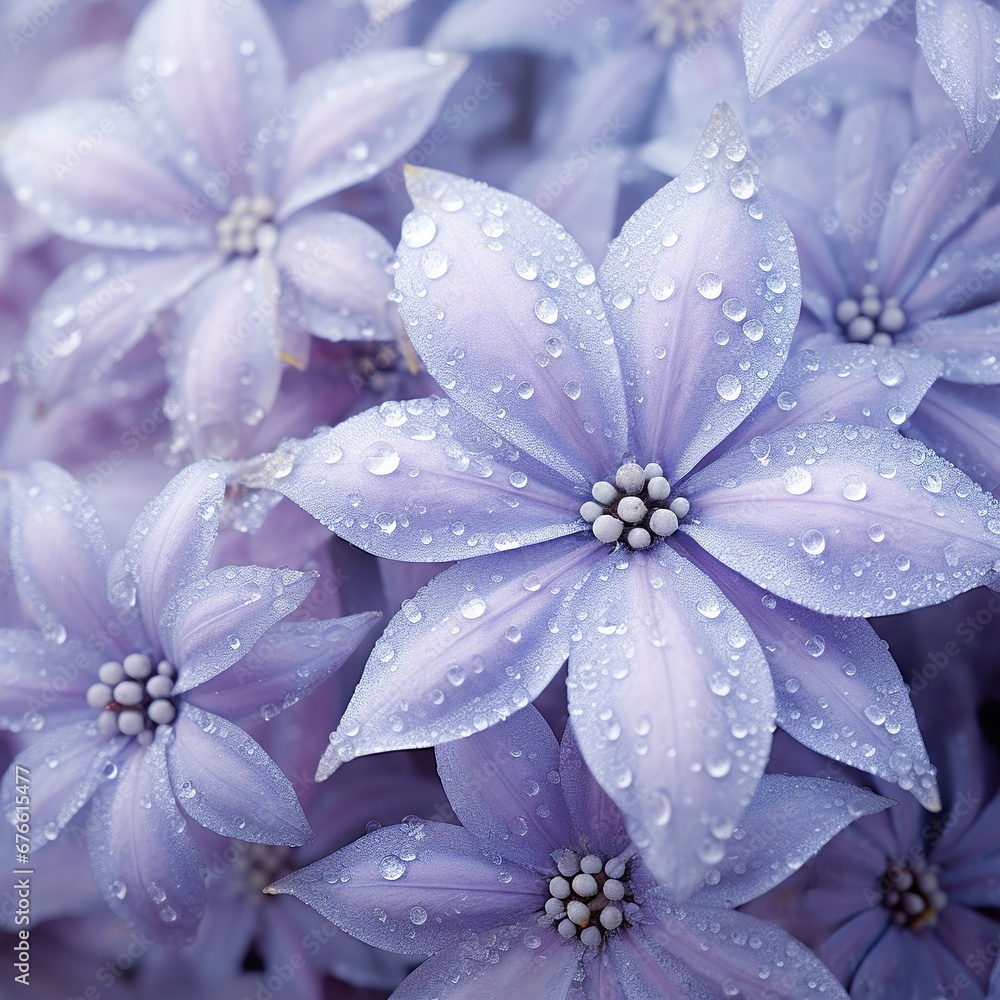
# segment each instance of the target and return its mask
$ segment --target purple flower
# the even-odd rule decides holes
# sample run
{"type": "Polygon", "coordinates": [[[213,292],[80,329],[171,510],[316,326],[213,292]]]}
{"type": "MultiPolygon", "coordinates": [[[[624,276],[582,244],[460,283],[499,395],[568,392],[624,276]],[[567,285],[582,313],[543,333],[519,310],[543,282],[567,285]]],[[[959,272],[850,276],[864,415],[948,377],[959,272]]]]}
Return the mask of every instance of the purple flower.
{"type": "MultiPolygon", "coordinates": [[[[909,3],[886,0],[824,0],[804,6],[797,0],[744,0],[740,24],[751,96],[758,97],[787,78],[853,42],[867,26],[884,17],[884,34],[893,34],[907,26],[915,8],[909,3]]],[[[985,147],[1000,120],[1000,63],[997,58],[1000,35],[1000,11],[983,0],[915,0],[916,36],[934,78],[956,105],[964,124],[969,146],[978,153],[985,147]]]]}
{"type": "Polygon", "coordinates": [[[521,994],[539,1000],[569,996],[601,998],[744,995],[758,996],[763,983],[773,998],[799,998],[816,990],[831,998],[844,996],[835,980],[810,952],[774,927],[731,909],[782,881],[850,820],[886,808],[888,801],[865,791],[825,780],[771,776],[764,780],[728,848],[718,850],[701,889],[680,907],[669,886],[657,886],[626,833],[622,815],[590,775],[569,728],[560,746],[535,708],[528,707],[492,729],[437,749],[438,771],[461,826],[417,820],[374,832],[335,854],[277,882],[268,892],[291,892],[362,941],[405,954],[433,955],[393,993],[393,1000],[445,1000],[521,994]]]}
{"type": "MultiPolygon", "coordinates": [[[[850,342],[923,350],[938,363],[943,379],[930,390],[912,421],[912,432],[985,485],[993,486],[1000,476],[999,422],[1000,366],[996,358],[1000,323],[1000,285],[993,262],[1000,231],[1000,207],[988,205],[997,182],[988,162],[970,152],[957,125],[922,131],[910,105],[894,97],[864,103],[848,111],[829,141],[820,145],[826,169],[817,169],[815,154],[808,156],[815,192],[807,202],[789,194],[776,195],[802,256],[803,312],[797,335],[802,344],[850,342]]],[[[800,172],[806,160],[788,149],[789,178],[800,172]]],[[[899,425],[911,414],[896,410],[893,421],[899,425]]]]}
{"type": "Polygon", "coordinates": [[[178,446],[209,457],[231,454],[274,403],[283,364],[306,366],[310,333],[328,339],[395,339],[396,331],[384,268],[392,248],[373,228],[338,210],[302,215],[300,210],[375,175],[417,141],[466,61],[405,48],[326,63],[287,88],[281,48],[257,0],[217,8],[200,0],[157,0],[142,14],[129,41],[126,62],[127,93],[117,101],[64,104],[23,120],[5,144],[4,166],[14,194],[62,235],[103,248],[63,271],[42,299],[23,347],[19,374],[48,403],[104,373],[145,334],[156,315],[171,306],[179,310],[167,357],[171,384],[167,405],[178,446]]]}
{"type": "MultiPolygon", "coordinates": [[[[373,614],[328,621],[280,622],[310,594],[315,574],[235,565],[207,572],[225,491],[224,469],[209,462],[189,466],[141,513],[122,551],[113,556],[92,505],[77,482],[57,467],[37,462],[29,476],[11,476],[11,560],[19,593],[41,630],[0,629],[0,673],[3,728],[37,733],[14,763],[31,771],[33,845],[38,849],[54,839],[85,806],[86,839],[97,884],[111,908],[155,938],[176,942],[193,934],[204,906],[204,869],[183,813],[217,833],[257,842],[300,845],[312,835],[289,781],[239,723],[277,711],[313,688],[343,662],[372,624],[373,614]]],[[[5,813],[13,815],[14,767],[3,782],[5,813]]]]}
{"type": "Polygon", "coordinates": [[[440,743],[482,730],[533,700],[569,656],[570,711],[582,750],[598,779],[622,810],[651,870],[681,894],[698,884],[706,844],[724,844],[764,769],[776,716],[809,745],[902,784],[935,808],[934,782],[897,669],[861,615],[890,613],[943,600],[982,581],[998,560],[997,504],[962,473],[892,430],[885,414],[904,380],[863,359],[841,378],[837,366],[780,373],[799,309],[798,264],[790,234],[765,193],[737,121],[720,105],[692,164],[628,221],[597,274],[563,229],[535,208],[487,186],[427,170],[410,173],[415,210],[404,222],[396,289],[413,346],[451,398],[388,402],[304,442],[289,442],[252,474],[298,502],[343,537],[383,557],[415,561],[456,560],[394,618],[373,652],[364,677],[319,768],[321,777],[358,754],[440,743]],[[785,405],[791,388],[801,389],[797,406],[785,405]]]}
{"type": "MultiPolygon", "coordinates": [[[[1000,850],[996,834],[1000,810],[995,757],[984,743],[976,718],[971,673],[961,660],[915,703],[934,759],[939,765],[944,810],[933,816],[908,797],[882,815],[864,817],[836,837],[780,890],[753,902],[749,910],[784,927],[815,949],[857,1000],[871,1000],[887,996],[912,997],[949,996],[961,1000],[982,1000],[997,954],[1000,900],[1000,850]]],[[[800,746],[783,755],[783,764],[825,766],[823,761],[804,762],[800,746]]],[[[862,786],[872,781],[856,773],[844,777],[862,786]]],[[[884,792],[887,788],[876,780],[874,790],[884,792]]]]}

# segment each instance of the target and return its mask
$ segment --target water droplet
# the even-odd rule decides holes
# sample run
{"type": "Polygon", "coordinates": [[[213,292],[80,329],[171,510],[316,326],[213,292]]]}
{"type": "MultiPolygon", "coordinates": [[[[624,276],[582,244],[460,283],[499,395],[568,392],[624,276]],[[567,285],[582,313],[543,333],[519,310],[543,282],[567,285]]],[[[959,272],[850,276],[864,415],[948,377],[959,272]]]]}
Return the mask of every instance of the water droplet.
{"type": "Polygon", "coordinates": [[[822,636],[814,635],[805,641],[804,645],[807,652],[814,657],[818,657],[822,655],[825,650],[825,641],[822,636]]]}
{"type": "Polygon", "coordinates": [[[668,299],[674,292],[676,288],[675,280],[670,275],[662,274],[652,275],[649,280],[648,285],[649,290],[654,299],[661,301],[668,299]]]}
{"type": "Polygon", "coordinates": [[[718,298],[722,292],[722,281],[718,274],[710,272],[704,272],[696,279],[696,288],[700,295],[707,299],[712,300],[718,298]]]}
{"type": "Polygon", "coordinates": [[[422,263],[423,271],[428,278],[435,279],[439,278],[445,274],[448,268],[448,258],[442,251],[435,249],[427,252],[424,257],[422,263]]]}
{"type": "Polygon", "coordinates": [[[428,915],[426,910],[420,906],[415,906],[410,909],[409,918],[414,925],[419,926],[426,922],[428,915]]]}
{"type": "Polygon", "coordinates": [[[801,540],[802,547],[809,555],[819,555],[825,550],[825,537],[819,530],[811,529],[803,533],[801,540]]]}
{"type": "Polygon", "coordinates": [[[398,468],[400,461],[398,453],[392,445],[384,441],[380,441],[370,445],[363,458],[363,464],[368,471],[375,475],[387,475],[393,472],[398,468]]]}
{"type": "Polygon", "coordinates": [[[534,310],[536,317],[544,323],[548,324],[552,324],[556,322],[559,315],[557,306],[550,298],[543,298],[536,303],[534,310]]]}
{"type": "Polygon", "coordinates": [[[864,499],[867,493],[867,488],[865,483],[859,475],[850,474],[843,479],[842,484],[842,492],[845,499],[856,502],[864,499]]]}
{"type": "Polygon", "coordinates": [[[511,486],[520,489],[525,487],[528,482],[528,477],[522,471],[515,471],[510,474],[509,479],[511,486]]]}
{"type": "Polygon", "coordinates": [[[387,855],[379,862],[379,870],[380,874],[385,880],[392,881],[398,880],[405,872],[405,865],[400,858],[394,855],[387,855]]]}
{"type": "Polygon", "coordinates": [[[746,305],[739,299],[734,297],[728,299],[724,302],[722,307],[724,315],[733,322],[741,322],[745,319],[747,312],[746,305]]]}
{"type": "Polygon", "coordinates": [[[478,619],[486,612],[486,605],[485,601],[477,597],[469,599],[461,605],[460,610],[463,617],[470,620],[478,619]]]}
{"type": "Polygon", "coordinates": [[[425,246],[431,242],[436,234],[436,226],[433,220],[427,215],[412,213],[404,219],[401,229],[402,240],[411,248],[419,248],[425,246]]]}
{"type": "Polygon", "coordinates": [[[810,472],[806,469],[800,466],[793,466],[786,470],[784,477],[785,488],[788,493],[795,496],[802,495],[809,491],[812,486],[812,478],[810,472]]]}
{"type": "Polygon", "coordinates": [[[565,382],[564,389],[564,393],[572,400],[576,400],[580,397],[582,390],[580,383],[573,380],[565,382]]]}
{"type": "Polygon", "coordinates": [[[735,401],[740,395],[743,387],[740,379],[734,375],[730,374],[723,374],[717,381],[717,391],[719,396],[726,401],[735,401]]]}
{"type": "Polygon", "coordinates": [[[534,261],[524,257],[518,257],[514,263],[514,268],[517,275],[526,280],[532,280],[536,278],[538,273],[538,268],[534,261]]]}
{"type": "Polygon", "coordinates": [[[696,606],[699,613],[705,617],[711,619],[717,618],[721,613],[721,607],[718,601],[713,597],[707,597],[698,601],[696,606]]]}

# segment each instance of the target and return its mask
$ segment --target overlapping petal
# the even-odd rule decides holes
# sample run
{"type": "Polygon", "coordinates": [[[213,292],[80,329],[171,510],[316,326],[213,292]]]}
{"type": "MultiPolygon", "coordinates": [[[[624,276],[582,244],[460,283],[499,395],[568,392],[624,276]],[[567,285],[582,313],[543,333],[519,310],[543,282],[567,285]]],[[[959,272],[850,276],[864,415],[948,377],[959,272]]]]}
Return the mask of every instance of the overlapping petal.
{"type": "Polygon", "coordinates": [[[694,475],[683,486],[693,510],[680,527],[719,560],[774,593],[826,614],[849,616],[888,614],[939,602],[984,582],[1000,556],[1000,511],[995,500],[963,474],[920,443],[883,430],[832,423],[788,428],[770,435],[756,448],[738,447],[694,475]]]}
{"type": "Polygon", "coordinates": [[[722,103],[715,110],[692,162],[677,178],[646,202],[630,219],[610,247],[599,276],[626,383],[630,384],[630,446],[642,462],[659,461],[671,480],[685,474],[751,412],[777,377],[788,351],[800,304],[799,271],[793,237],[763,187],[746,139],[732,111],[722,103]]]}
{"type": "Polygon", "coordinates": [[[181,693],[213,678],[243,657],[270,626],[296,609],[307,597],[316,580],[316,573],[251,566],[234,566],[220,569],[186,586],[175,595],[161,613],[158,625],[165,655],[179,672],[173,692],[181,693]]]}
{"type": "Polygon", "coordinates": [[[440,574],[394,617],[372,652],[364,674],[320,764],[318,776],[325,779],[340,764],[360,754],[438,744],[469,735],[509,716],[539,694],[566,659],[573,634],[572,610],[577,591],[602,553],[600,543],[565,539],[461,563],[440,574]]]}
{"type": "Polygon", "coordinates": [[[488,852],[475,836],[460,826],[417,820],[375,831],[336,853],[278,881],[269,891],[290,892],[316,909],[329,920],[369,944],[406,954],[425,954],[450,947],[466,933],[514,922],[543,907],[546,896],[545,878],[488,852]]]}
{"type": "Polygon", "coordinates": [[[128,107],[95,101],[60,105],[23,119],[4,143],[3,164],[8,181],[19,201],[42,215],[50,229],[70,239],[118,249],[208,249],[214,241],[211,229],[216,217],[197,218],[192,226],[182,210],[192,199],[191,189],[164,164],[128,107]]]}
{"type": "Polygon", "coordinates": [[[795,0],[743,0],[740,31],[743,42],[751,98],[759,97],[789,77],[844,47],[858,37],[868,25],[886,13],[894,0],[824,0],[804,5],[795,0]]]}
{"type": "Polygon", "coordinates": [[[216,715],[186,703],[181,708],[166,746],[166,764],[174,794],[185,811],[202,825],[221,835],[246,841],[273,844],[299,845],[312,838],[312,832],[289,781],[256,741],[239,728],[216,715]]]}
{"type": "Polygon", "coordinates": [[[459,740],[444,744],[436,752],[438,772],[452,808],[463,826],[495,853],[530,867],[552,870],[552,853],[578,845],[566,842],[571,824],[559,778],[560,755],[557,741],[537,709],[529,704],[501,724],[459,740]]]}
{"type": "Polygon", "coordinates": [[[584,755],[595,776],[624,813],[628,829],[653,874],[681,899],[691,894],[712,862],[718,860],[765,767],[774,723],[774,695],[766,663],[750,627],[710,579],[671,548],[663,544],[652,552],[609,556],[587,583],[581,602],[587,614],[584,640],[571,649],[569,685],[571,722],[584,755]]]}
{"type": "Polygon", "coordinates": [[[219,5],[193,0],[160,0],[149,5],[136,24],[128,43],[125,64],[126,76],[132,90],[144,95],[135,112],[170,154],[171,166],[201,192],[201,201],[185,200],[195,210],[207,201],[224,208],[236,194],[262,193],[262,182],[267,176],[259,159],[258,130],[272,114],[282,111],[285,95],[285,63],[279,42],[261,5],[255,0],[219,5]]]}
{"type": "Polygon", "coordinates": [[[403,223],[396,286],[403,297],[399,306],[411,341],[432,375],[460,405],[527,453],[579,483],[611,476],[626,447],[625,400],[610,328],[604,317],[593,267],[563,228],[530,203],[487,186],[452,175],[423,169],[408,171],[407,184],[415,209],[403,223]]]}
{"type": "Polygon", "coordinates": [[[374,176],[414,145],[433,121],[444,98],[467,65],[465,56],[423,52],[414,48],[362,53],[351,59],[326,63],[301,77],[288,94],[287,114],[294,122],[284,155],[283,168],[277,186],[280,219],[326,196],[374,176]]]}
{"type": "Polygon", "coordinates": [[[304,441],[287,441],[259,467],[247,466],[241,476],[246,485],[277,490],[307,510],[340,536],[379,556],[410,561],[450,561],[540,542],[580,531],[579,505],[587,496],[555,471],[525,453],[447,399],[432,399],[384,403],[304,441]]]}
{"type": "Polygon", "coordinates": [[[143,751],[132,753],[113,778],[108,778],[93,801],[87,832],[87,844],[96,881],[109,906],[124,919],[137,924],[147,936],[176,947],[193,937],[205,906],[204,866],[170,787],[162,743],[157,742],[143,751]]]}

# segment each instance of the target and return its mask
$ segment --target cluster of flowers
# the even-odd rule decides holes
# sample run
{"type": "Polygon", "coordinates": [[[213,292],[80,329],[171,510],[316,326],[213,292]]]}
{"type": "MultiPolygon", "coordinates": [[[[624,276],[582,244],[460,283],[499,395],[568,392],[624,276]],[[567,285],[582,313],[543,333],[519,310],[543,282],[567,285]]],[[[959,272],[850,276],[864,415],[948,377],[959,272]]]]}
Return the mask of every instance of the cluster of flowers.
{"type": "Polygon", "coordinates": [[[3,766],[0,919],[4,996],[253,1000],[585,1000],[1000,1000],[1000,669],[1000,186],[1000,10],[989,0],[10,0],[0,70],[0,759],[3,766]]]}

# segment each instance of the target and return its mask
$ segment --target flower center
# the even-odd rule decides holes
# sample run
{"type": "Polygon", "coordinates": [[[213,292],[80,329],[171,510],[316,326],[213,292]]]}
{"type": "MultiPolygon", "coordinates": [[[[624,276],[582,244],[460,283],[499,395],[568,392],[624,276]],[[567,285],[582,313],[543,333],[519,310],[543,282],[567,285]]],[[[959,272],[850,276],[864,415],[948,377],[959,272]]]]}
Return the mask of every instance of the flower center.
{"type": "Polygon", "coordinates": [[[852,298],[842,300],[837,306],[835,312],[836,318],[846,338],[851,342],[869,343],[876,346],[891,346],[894,335],[906,327],[907,320],[898,298],[892,297],[883,300],[874,284],[868,283],[863,286],[860,301],[852,298]]]}
{"type": "Polygon", "coordinates": [[[264,888],[293,871],[296,867],[292,858],[292,848],[233,840],[232,845],[239,853],[233,864],[234,873],[248,896],[258,897],[264,888]]]}
{"type": "Polygon", "coordinates": [[[727,0],[640,0],[640,7],[653,31],[656,43],[666,48],[691,39],[704,29],[711,30],[729,4],[727,0]]]}
{"type": "Polygon", "coordinates": [[[593,500],[585,502],[580,509],[580,516],[591,525],[594,536],[602,542],[615,543],[622,539],[631,550],[647,549],[657,537],[667,537],[677,530],[679,522],[689,512],[690,504],[684,497],[670,497],[671,487],[660,465],[651,462],[644,468],[635,463],[630,462],[622,465],[615,474],[615,482],[599,481],[592,488],[593,500]]]}
{"type": "Polygon", "coordinates": [[[938,868],[922,859],[915,859],[906,864],[894,861],[880,879],[880,887],[883,892],[883,904],[890,910],[893,922],[914,931],[936,926],[939,914],[948,903],[947,896],[941,888],[938,876],[938,868]]]}
{"type": "Polygon", "coordinates": [[[253,256],[260,250],[267,251],[273,249],[277,242],[277,230],[271,221],[276,209],[272,200],[266,196],[250,197],[241,194],[232,201],[228,214],[216,222],[217,244],[221,253],[253,256]]]}
{"type": "Polygon", "coordinates": [[[606,860],[594,854],[581,855],[571,850],[553,853],[559,874],[549,880],[549,897],[545,904],[542,920],[555,925],[559,934],[566,940],[578,938],[587,947],[598,947],[603,943],[605,935],[621,926],[629,908],[635,906],[626,876],[628,853],[606,860]]]}
{"type": "Polygon", "coordinates": [[[171,697],[177,676],[173,665],[163,660],[154,668],[149,656],[139,653],[131,653],[122,662],[108,661],[100,667],[98,673],[99,681],[91,685],[86,692],[87,704],[100,711],[99,728],[103,734],[134,736],[144,747],[152,742],[157,726],[171,724],[178,713],[171,697]]]}

